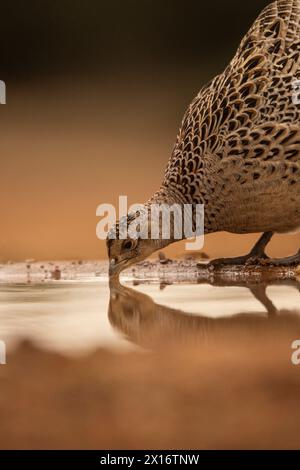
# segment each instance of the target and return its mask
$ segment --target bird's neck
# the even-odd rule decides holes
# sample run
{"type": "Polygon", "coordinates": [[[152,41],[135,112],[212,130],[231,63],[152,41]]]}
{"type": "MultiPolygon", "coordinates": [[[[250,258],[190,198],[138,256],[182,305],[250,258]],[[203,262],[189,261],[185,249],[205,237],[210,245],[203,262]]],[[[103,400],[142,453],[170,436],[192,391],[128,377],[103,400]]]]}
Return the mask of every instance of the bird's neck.
{"type": "MultiPolygon", "coordinates": [[[[164,216],[154,217],[154,226],[158,227],[159,235],[157,238],[152,238],[152,242],[155,246],[155,249],[161,249],[175,242],[185,238],[184,233],[183,220],[185,219],[173,215],[180,212],[183,218],[184,210],[184,205],[186,202],[182,194],[181,194],[175,190],[169,188],[161,187],[148,201],[145,205],[148,211],[148,221],[152,220],[148,225],[150,228],[153,221],[151,217],[154,206],[159,207],[161,211],[164,206],[169,206],[171,210],[170,223],[170,237],[168,238],[164,237],[163,222],[164,216]],[[180,232],[183,235],[179,238],[180,232]]],[[[169,218],[169,215],[165,216],[169,218]]]]}
{"type": "Polygon", "coordinates": [[[186,199],[184,197],[178,190],[169,188],[162,186],[148,201],[145,206],[149,206],[152,204],[164,204],[169,205],[178,204],[183,205],[186,203],[186,199]]]}

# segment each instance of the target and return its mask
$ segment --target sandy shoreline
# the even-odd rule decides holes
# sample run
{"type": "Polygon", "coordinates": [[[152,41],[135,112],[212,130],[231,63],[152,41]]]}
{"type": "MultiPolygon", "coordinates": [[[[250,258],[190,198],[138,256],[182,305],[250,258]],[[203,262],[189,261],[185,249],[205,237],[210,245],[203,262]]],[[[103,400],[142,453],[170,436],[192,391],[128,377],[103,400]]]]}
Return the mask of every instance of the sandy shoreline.
{"type": "MultiPolygon", "coordinates": [[[[146,261],[134,266],[123,273],[120,278],[134,281],[165,282],[220,282],[224,281],[267,282],[286,280],[294,280],[299,277],[300,267],[291,267],[287,268],[266,266],[228,266],[209,268],[206,262],[199,262],[194,259],[187,260],[171,260],[164,265],[157,260],[146,261]]],[[[0,283],[46,283],[56,281],[87,281],[108,280],[108,262],[103,260],[73,261],[31,261],[0,264],[0,283]]]]}

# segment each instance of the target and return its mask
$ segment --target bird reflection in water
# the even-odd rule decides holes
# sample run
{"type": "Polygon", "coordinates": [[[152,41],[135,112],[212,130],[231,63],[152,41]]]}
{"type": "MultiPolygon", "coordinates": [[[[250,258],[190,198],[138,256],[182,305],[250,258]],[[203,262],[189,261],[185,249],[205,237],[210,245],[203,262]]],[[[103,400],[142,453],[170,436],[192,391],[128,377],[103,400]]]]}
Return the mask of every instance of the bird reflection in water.
{"type": "MultiPolygon", "coordinates": [[[[131,342],[145,348],[178,344],[213,343],[219,339],[228,339],[232,335],[240,340],[262,339],[261,335],[288,335],[293,340],[300,337],[300,308],[277,310],[271,299],[267,295],[266,290],[269,285],[288,286],[292,287],[300,291],[300,284],[295,281],[272,283],[253,284],[229,282],[215,283],[209,284],[217,287],[247,287],[261,304],[261,309],[256,312],[249,313],[242,311],[238,314],[225,317],[206,316],[201,314],[201,298],[199,293],[199,311],[197,315],[184,311],[157,304],[151,297],[132,288],[126,287],[115,281],[110,283],[110,299],[108,313],[109,320],[112,326],[126,337],[131,342]]],[[[167,284],[162,284],[161,288],[169,288],[167,284]]]]}

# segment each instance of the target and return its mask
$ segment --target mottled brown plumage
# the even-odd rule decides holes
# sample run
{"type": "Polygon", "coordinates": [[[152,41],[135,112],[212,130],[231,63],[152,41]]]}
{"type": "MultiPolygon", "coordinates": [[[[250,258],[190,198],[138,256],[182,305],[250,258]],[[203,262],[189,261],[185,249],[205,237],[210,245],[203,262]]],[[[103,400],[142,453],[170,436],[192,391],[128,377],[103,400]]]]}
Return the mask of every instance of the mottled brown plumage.
{"type": "Polygon", "coordinates": [[[300,226],[300,122],[300,105],[293,103],[293,82],[300,79],[300,1],[276,1],[264,10],[242,42],[236,55],[224,73],[215,78],[209,85],[203,88],[187,110],[172,157],[167,168],[163,186],[179,191],[187,201],[203,202],[206,206],[206,232],[224,230],[235,232],[288,231],[300,226]]]}
{"type": "MultiPolygon", "coordinates": [[[[171,157],[168,164],[162,186],[149,202],[184,203],[205,203],[205,233],[224,231],[239,233],[268,232],[253,254],[262,254],[265,246],[274,232],[290,232],[300,228],[300,106],[295,99],[295,81],[300,79],[300,0],[279,0],[266,7],[243,40],[234,58],[224,72],[202,89],[187,110],[171,157]]],[[[111,249],[111,257],[122,257],[122,244],[115,242],[111,249]]],[[[143,258],[142,250],[132,256],[125,254],[124,268],[137,258],[143,258]]],[[[159,247],[153,244],[152,251],[159,247]]]]}

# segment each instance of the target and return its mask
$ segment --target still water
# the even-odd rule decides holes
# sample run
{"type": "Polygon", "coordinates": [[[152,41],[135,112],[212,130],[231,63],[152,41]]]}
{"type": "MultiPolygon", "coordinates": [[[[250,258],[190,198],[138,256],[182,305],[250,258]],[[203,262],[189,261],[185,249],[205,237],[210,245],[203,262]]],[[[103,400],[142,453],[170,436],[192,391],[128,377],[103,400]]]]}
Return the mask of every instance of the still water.
{"type": "Polygon", "coordinates": [[[280,283],[272,285],[245,286],[241,285],[179,284],[140,283],[136,286],[131,282],[109,287],[108,282],[103,280],[80,282],[56,282],[40,284],[0,284],[0,339],[6,342],[8,347],[13,347],[23,339],[29,339],[41,347],[69,355],[87,354],[100,347],[109,347],[121,349],[154,347],[158,339],[162,341],[183,339],[191,333],[202,338],[213,328],[218,327],[224,328],[242,320],[244,326],[266,324],[273,316],[283,319],[292,317],[298,326],[300,319],[299,286],[296,282],[280,283]]]}

